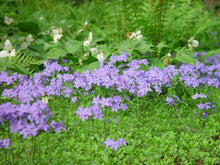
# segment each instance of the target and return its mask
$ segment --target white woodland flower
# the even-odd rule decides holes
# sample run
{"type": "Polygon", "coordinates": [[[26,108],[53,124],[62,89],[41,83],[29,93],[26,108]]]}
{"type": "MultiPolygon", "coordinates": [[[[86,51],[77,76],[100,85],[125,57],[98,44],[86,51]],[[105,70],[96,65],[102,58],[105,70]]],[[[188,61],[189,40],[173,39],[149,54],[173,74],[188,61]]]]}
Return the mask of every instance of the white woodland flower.
{"type": "Polygon", "coordinates": [[[142,35],[141,34],[141,30],[139,30],[136,32],[131,33],[130,37],[128,38],[131,39],[138,40],[142,38],[144,36],[142,35]]]}
{"type": "Polygon", "coordinates": [[[60,40],[62,36],[62,34],[63,29],[62,28],[52,27],[50,29],[50,33],[51,37],[53,37],[54,42],[57,43],[59,39],[60,40]]]}
{"type": "Polygon", "coordinates": [[[11,56],[16,56],[16,52],[14,48],[13,50],[13,47],[10,41],[8,40],[6,40],[4,46],[5,50],[0,51],[0,58],[7,57],[8,56],[10,60],[11,56]]]}
{"type": "Polygon", "coordinates": [[[24,49],[26,49],[31,43],[31,41],[32,43],[34,39],[33,38],[31,34],[29,34],[26,38],[24,37],[19,37],[18,40],[23,43],[21,43],[21,48],[24,49]]]}
{"type": "Polygon", "coordinates": [[[11,18],[7,16],[5,16],[4,23],[4,24],[9,25],[14,22],[13,18],[11,18]]]}
{"type": "Polygon", "coordinates": [[[193,47],[198,47],[199,46],[199,42],[196,40],[194,40],[194,37],[191,37],[188,42],[188,47],[190,52],[191,51],[193,47]]]}
{"type": "Polygon", "coordinates": [[[83,43],[84,46],[89,46],[92,40],[92,32],[90,32],[89,35],[88,40],[84,41],[84,45],[83,43]]]}

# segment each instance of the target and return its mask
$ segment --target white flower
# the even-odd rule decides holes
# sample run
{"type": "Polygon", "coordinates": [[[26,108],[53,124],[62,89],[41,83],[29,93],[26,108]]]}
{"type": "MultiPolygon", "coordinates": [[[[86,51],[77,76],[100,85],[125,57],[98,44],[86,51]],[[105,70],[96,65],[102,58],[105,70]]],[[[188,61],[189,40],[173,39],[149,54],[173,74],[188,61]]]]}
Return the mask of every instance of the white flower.
{"type": "Polygon", "coordinates": [[[26,37],[26,41],[29,43],[33,42],[34,40],[31,34],[30,34],[26,37]]]}
{"type": "Polygon", "coordinates": [[[191,37],[188,42],[188,47],[190,52],[191,51],[193,47],[198,47],[199,46],[199,42],[196,40],[194,40],[194,37],[191,37]]]}
{"type": "Polygon", "coordinates": [[[57,43],[59,39],[60,40],[62,36],[62,34],[63,29],[62,28],[52,27],[50,29],[50,33],[51,37],[53,37],[54,42],[57,43]]]}
{"type": "Polygon", "coordinates": [[[16,52],[15,49],[12,49],[13,47],[10,41],[8,40],[6,40],[4,46],[5,50],[2,50],[0,53],[0,57],[7,57],[8,56],[10,60],[11,56],[16,56],[16,52]]]}
{"type": "Polygon", "coordinates": [[[43,20],[45,18],[42,16],[38,18],[40,19],[38,20],[43,20]]]}
{"type": "Polygon", "coordinates": [[[92,40],[92,32],[90,32],[89,35],[88,40],[84,41],[84,45],[83,43],[84,46],[89,46],[92,40]]]}
{"type": "Polygon", "coordinates": [[[89,50],[93,52],[91,53],[97,54],[97,59],[100,61],[104,59],[104,51],[103,50],[99,50],[96,48],[92,48],[89,50]]]}
{"type": "Polygon", "coordinates": [[[98,53],[98,49],[96,48],[92,48],[89,50],[93,52],[91,53],[97,54],[98,53]]]}
{"type": "Polygon", "coordinates": [[[130,37],[128,38],[131,39],[138,40],[142,38],[143,36],[142,34],[141,36],[141,31],[139,30],[135,33],[136,32],[131,33],[130,37]]]}
{"type": "Polygon", "coordinates": [[[104,58],[103,53],[101,53],[97,55],[97,59],[100,61],[102,61],[104,58]]]}
{"type": "Polygon", "coordinates": [[[48,99],[50,98],[46,97],[42,97],[41,100],[42,103],[48,104],[48,99]]]}
{"type": "Polygon", "coordinates": [[[4,23],[4,24],[9,25],[14,22],[13,18],[11,18],[7,16],[5,16],[4,23]]]}
{"type": "Polygon", "coordinates": [[[86,20],[84,27],[85,28],[89,27],[88,26],[88,24],[86,20]]]}
{"type": "Polygon", "coordinates": [[[24,49],[26,49],[31,43],[31,41],[32,43],[34,39],[33,38],[31,34],[29,34],[26,38],[24,37],[19,37],[18,40],[23,43],[21,43],[21,48],[24,49]]]}

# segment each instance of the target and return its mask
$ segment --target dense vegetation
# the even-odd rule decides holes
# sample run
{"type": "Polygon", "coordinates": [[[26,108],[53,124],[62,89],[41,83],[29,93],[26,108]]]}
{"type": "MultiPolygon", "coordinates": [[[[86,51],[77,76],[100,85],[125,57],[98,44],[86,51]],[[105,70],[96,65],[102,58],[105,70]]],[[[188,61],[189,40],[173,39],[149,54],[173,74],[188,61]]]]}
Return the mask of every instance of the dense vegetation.
{"type": "Polygon", "coordinates": [[[61,1],[48,0],[40,1],[7,0],[2,2],[0,8],[0,104],[0,152],[1,164],[216,164],[220,163],[220,144],[219,140],[220,124],[220,89],[220,37],[220,16],[215,14],[215,8],[206,12],[201,1],[176,0],[172,1],[164,0],[148,0],[144,1],[122,0],[101,0],[85,1],[81,3],[69,0],[61,1]]]}

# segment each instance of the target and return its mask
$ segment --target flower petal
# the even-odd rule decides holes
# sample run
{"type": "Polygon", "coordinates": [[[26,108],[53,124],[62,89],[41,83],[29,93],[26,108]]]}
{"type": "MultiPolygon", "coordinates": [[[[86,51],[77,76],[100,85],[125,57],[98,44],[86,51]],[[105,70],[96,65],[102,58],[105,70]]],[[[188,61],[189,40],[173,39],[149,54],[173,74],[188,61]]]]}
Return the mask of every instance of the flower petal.
{"type": "Polygon", "coordinates": [[[9,56],[9,52],[5,50],[4,50],[0,52],[0,58],[6,57],[9,56]]]}
{"type": "Polygon", "coordinates": [[[92,48],[89,50],[93,52],[91,53],[97,54],[98,53],[98,49],[96,48],[92,48]]]}
{"type": "Polygon", "coordinates": [[[90,32],[89,35],[88,41],[91,42],[92,40],[92,32],[90,32]]]}
{"type": "Polygon", "coordinates": [[[10,53],[10,56],[16,56],[16,52],[14,48],[10,53]]]}
{"type": "Polygon", "coordinates": [[[12,46],[13,47],[10,41],[7,39],[5,42],[4,46],[7,51],[8,51],[12,50],[12,46]]]}
{"type": "Polygon", "coordinates": [[[199,42],[197,40],[193,40],[191,43],[192,46],[194,47],[198,47],[199,46],[199,42]]]}

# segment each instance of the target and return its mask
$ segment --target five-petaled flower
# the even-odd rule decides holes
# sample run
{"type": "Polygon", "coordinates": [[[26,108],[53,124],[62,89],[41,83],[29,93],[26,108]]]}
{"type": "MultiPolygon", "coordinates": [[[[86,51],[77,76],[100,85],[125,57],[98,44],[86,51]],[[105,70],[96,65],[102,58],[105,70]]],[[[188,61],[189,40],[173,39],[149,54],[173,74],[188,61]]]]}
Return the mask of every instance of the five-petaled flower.
{"type": "Polygon", "coordinates": [[[7,39],[5,42],[4,46],[5,50],[2,50],[0,53],[0,58],[3,57],[1,58],[6,57],[8,56],[10,60],[11,56],[16,56],[16,52],[14,48],[13,50],[13,47],[10,41],[7,39]]]}
{"type": "Polygon", "coordinates": [[[62,34],[63,29],[62,28],[52,27],[50,29],[50,33],[51,37],[53,37],[54,42],[57,43],[59,39],[60,40],[62,36],[62,34]]]}
{"type": "Polygon", "coordinates": [[[4,23],[5,25],[9,25],[14,22],[13,18],[11,18],[7,16],[5,16],[4,23]]]}
{"type": "Polygon", "coordinates": [[[130,37],[128,38],[131,39],[138,40],[142,38],[144,36],[142,35],[141,34],[141,30],[139,30],[136,32],[131,33],[130,37]]]}

